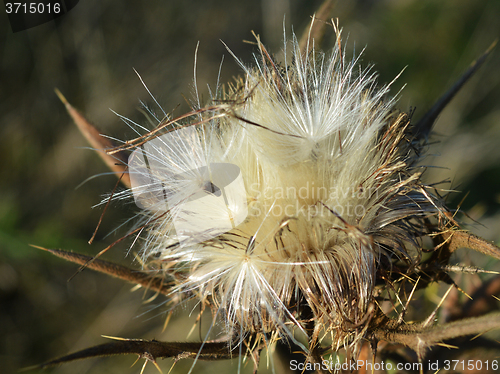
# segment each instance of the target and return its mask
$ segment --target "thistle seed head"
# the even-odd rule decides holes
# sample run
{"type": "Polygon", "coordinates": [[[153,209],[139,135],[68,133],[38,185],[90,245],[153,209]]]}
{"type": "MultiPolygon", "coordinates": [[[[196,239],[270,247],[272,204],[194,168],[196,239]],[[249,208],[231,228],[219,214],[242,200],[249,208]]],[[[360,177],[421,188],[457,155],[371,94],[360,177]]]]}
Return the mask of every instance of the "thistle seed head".
{"type": "Polygon", "coordinates": [[[205,309],[213,310],[214,323],[223,320],[226,332],[240,342],[249,335],[272,341],[284,337],[295,340],[295,331],[307,332],[310,320],[316,322],[313,341],[331,333],[333,348],[349,345],[355,347],[366,332],[375,308],[379,275],[391,271],[394,266],[408,270],[417,265],[422,254],[420,238],[428,233],[428,221],[443,214],[445,208],[421,180],[422,169],[416,166],[423,144],[414,135],[409,115],[394,109],[395,99],[388,96],[389,86],[378,87],[373,69],[361,67],[357,58],[349,62],[340,46],[328,54],[313,50],[304,55],[295,37],[285,48],[286,63],[277,62],[259,41],[254,67],[248,67],[239,61],[245,76],[215,96],[209,106],[196,108],[181,120],[166,119],[154,130],[125,145],[135,149],[128,161],[132,188],[118,197],[133,196],[141,210],[140,217],[144,232],[141,253],[147,266],[156,266],[173,282],[172,295],[176,303],[183,299],[196,297],[205,309]]]}

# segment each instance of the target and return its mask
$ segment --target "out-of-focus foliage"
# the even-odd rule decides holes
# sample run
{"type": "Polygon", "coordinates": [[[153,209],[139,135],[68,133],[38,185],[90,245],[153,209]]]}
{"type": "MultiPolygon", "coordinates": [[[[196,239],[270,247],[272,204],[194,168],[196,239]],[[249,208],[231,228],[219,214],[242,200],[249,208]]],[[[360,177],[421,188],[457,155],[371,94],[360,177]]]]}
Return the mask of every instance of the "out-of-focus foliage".
{"type": "MultiPolygon", "coordinates": [[[[322,1],[283,0],[254,2],[216,1],[103,1],[81,1],[69,14],[52,22],[13,35],[4,13],[0,27],[0,287],[0,371],[7,373],[102,341],[101,335],[184,341],[194,320],[180,317],[163,333],[164,311],[159,298],[146,305],[142,304],[142,292],[129,293],[130,287],[101,275],[86,271],[66,283],[77,268],[30,247],[30,243],[94,254],[126,231],[126,227],[105,237],[133,214],[134,205],[110,207],[94,245],[86,245],[97,222],[102,209],[91,209],[103,193],[111,191],[116,181],[115,176],[99,176],[78,187],[86,179],[107,170],[73,125],[53,90],[58,87],[69,101],[106,133],[121,139],[131,137],[132,133],[109,108],[140,123],[147,123],[139,110],[139,99],[155,107],[133,70],[137,70],[165,110],[180,114],[190,108],[184,99],[193,100],[193,68],[196,45],[199,40],[197,75],[202,100],[208,101],[207,83],[215,87],[222,55],[226,55],[219,81],[228,82],[241,71],[219,40],[223,40],[246,64],[251,63],[254,46],[242,41],[252,40],[251,29],[258,33],[269,50],[279,52],[282,44],[284,12],[288,36],[293,23],[295,32],[301,33],[322,1]]],[[[399,106],[403,111],[416,106],[415,119],[497,38],[500,3],[496,0],[380,0],[338,1],[333,15],[339,17],[348,51],[358,53],[367,46],[362,58],[364,64],[375,63],[382,83],[389,82],[407,65],[406,70],[392,87],[395,95],[405,82],[407,86],[400,94],[399,106]]],[[[500,51],[495,50],[487,63],[443,113],[436,127],[437,144],[430,147],[430,155],[422,163],[450,168],[428,170],[428,181],[452,180],[451,187],[463,192],[449,196],[450,206],[456,206],[469,191],[462,208],[483,226],[467,220],[472,231],[490,240],[500,241],[500,51]]],[[[55,369],[55,373],[138,373],[139,366],[129,368],[134,358],[118,357],[74,363],[55,369]]],[[[105,258],[128,265],[133,261],[133,253],[125,258],[127,245],[112,248],[105,258]]],[[[237,365],[225,362],[198,363],[198,370],[235,370],[237,365]]],[[[497,263],[477,257],[463,259],[499,271],[497,263]]],[[[469,275],[463,288],[474,289],[484,277],[469,275]]],[[[179,362],[174,370],[187,371],[191,362],[179,362]]],[[[323,49],[334,47],[331,35],[324,40],[323,49]]],[[[172,363],[160,363],[166,373],[172,363]]],[[[175,315],[187,315],[191,310],[186,308],[175,315]]],[[[197,329],[189,339],[200,339],[197,329]]],[[[276,372],[286,370],[276,361],[276,372]]]]}

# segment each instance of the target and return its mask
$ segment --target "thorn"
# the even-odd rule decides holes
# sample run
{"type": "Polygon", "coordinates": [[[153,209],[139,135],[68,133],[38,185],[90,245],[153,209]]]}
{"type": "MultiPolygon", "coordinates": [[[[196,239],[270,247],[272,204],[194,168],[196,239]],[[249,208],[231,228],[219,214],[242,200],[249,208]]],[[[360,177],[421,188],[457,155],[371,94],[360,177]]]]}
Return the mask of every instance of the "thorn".
{"type": "Polygon", "coordinates": [[[470,339],[470,341],[474,340],[480,337],[486,333],[490,331],[485,331],[480,333],[479,333],[470,339]]]}
{"type": "Polygon", "coordinates": [[[481,273],[490,274],[496,274],[496,275],[500,274],[500,272],[497,271],[487,270],[474,266],[456,265],[444,265],[446,266],[441,266],[441,269],[447,272],[459,272],[473,274],[481,273]]]}
{"type": "Polygon", "coordinates": [[[457,346],[452,345],[440,342],[441,343],[437,343],[436,345],[444,347],[450,349],[459,349],[459,347],[457,346]]]}
{"type": "Polygon", "coordinates": [[[473,299],[473,297],[471,296],[466,292],[462,289],[460,287],[456,286],[458,290],[459,291],[472,301],[473,299]]]}
{"type": "Polygon", "coordinates": [[[142,356],[138,355],[137,359],[134,361],[130,367],[136,366],[134,365],[142,358],[140,357],[142,356]]]}
{"type": "Polygon", "coordinates": [[[490,46],[479,58],[474,61],[464,73],[447,92],[445,92],[418,122],[415,126],[415,137],[418,139],[426,139],[429,135],[436,120],[440,114],[465,84],[482,65],[497,43],[496,39],[490,46]]]}
{"type": "Polygon", "coordinates": [[[162,334],[165,331],[171,318],[173,314],[173,313],[172,309],[168,314],[167,319],[166,317],[165,322],[162,329],[162,334]]]}
{"type": "Polygon", "coordinates": [[[306,29],[302,35],[299,40],[299,48],[302,53],[308,53],[312,50],[312,45],[311,40],[313,40],[319,45],[324,35],[327,24],[325,20],[329,19],[331,14],[332,14],[335,3],[333,0],[325,0],[320,7],[317,12],[312,18],[311,24],[308,29],[306,29]]]}
{"type": "Polygon", "coordinates": [[[52,249],[48,249],[37,245],[29,245],[32,247],[43,250],[63,259],[76,264],[83,265],[93,270],[130,282],[160,293],[166,295],[170,293],[170,287],[165,283],[163,278],[153,276],[147,273],[135,270],[110,262],[98,259],[85,255],[68,251],[52,249]]]}
{"type": "Polygon", "coordinates": [[[171,374],[172,371],[174,367],[177,362],[178,361],[174,360],[170,369],[169,368],[169,372],[166,374],[171,374]]]}
{"type": "Polygon", "coordinates": [[[197,326],[196,322],[195,322],[192,327],[189,331],[186,337],[189,338],[191,334],[192,334],[196,327],[197,326]]]}
{"type": "Polygon", "coordinates": [[[120,341],[129,341],[130,339],[118,337],[116,337],[105,335],[101,335],[101,337],[108,339],[120,341]]]}
{"type": "Polygon", "coordinates": [[[55,88],[54,90],[56,94],[62,103],[66,106],[70,106],[70,105],[64,96],[60,91],[59,89],[55,88]]]}
{"type": "Polygon", "coordinates": [[[140,374],[143,374],[146,366],[148,362],[147,358],[144,362],[143,366],[142,366],[140,374]]]}
{"type": "Polygon", "coordinates": [[[40,368],[40,365],[33,365],[31,366],[19,369],[18,371],[19,373],[24,372],[32,371],[40,368]]]}
{"type": "Polygon", "coordinates": [[[157,368],[160,373],[160,374],[164,374],[163,373],[161,369],[156,361],[152,361],[154,366],[157,368]]]}
{"type": "Polygon", "coordinates": [[[413,287],[411,292],[405,305],[402,311],[399,316],[398,320],[398,324],[404,323],[403,322],[404,316],[406,313],[408,309],[409,304],[412,298],[414,293],[417,288],[418,283],[421,278],[420,275],[419,277],[415,283],[414,287],[413,287]]]}
{"type": "Polygon", "coordinates": [[[453,285],[451,285],[446,292],[435,309],[429,316],[422,324],[422,327],[427,327],[431,325],[433,320],[436,315],[438,310],[441,306],[448,295],[455,286],[453,285]]]}
{"type": "Polygon", "coordinates": [[[117,176],[119,176],[125,173],[124,177],[121,180],[124,185],[130,188],[130,178],[127,172],[127,167],[128,155],[124,152],[117,152],[112,156],[106,153],[105,150],[116,146],[103,134],[99,131],[79,112],[70,104],[59,90],[55,87],[55,92],[58,97],[65,106],[67,111],[80,131],[105,163],[117,176]]]}

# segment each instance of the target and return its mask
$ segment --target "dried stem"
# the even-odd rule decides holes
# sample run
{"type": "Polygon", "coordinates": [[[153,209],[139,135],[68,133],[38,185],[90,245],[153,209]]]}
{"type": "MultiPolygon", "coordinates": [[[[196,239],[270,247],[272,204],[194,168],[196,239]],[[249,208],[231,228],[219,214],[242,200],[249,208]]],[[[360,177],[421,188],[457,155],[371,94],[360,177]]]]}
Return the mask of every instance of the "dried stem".
{"type": "Polygon", "coordinates": [[[82,359],[115,355],[134,354],[149,361],[155,362],[157,358],[162,358],[175,357],[176,359],[189,358],[196,358],[202,360],[213,360],[232,359],[231,353],[228,349],[228,342],[189,343],[173,342],[162,342],[154,340],[130,339],[126,339],[116,338],[117,340],[85,349],[26,369],[27,370],[42,369],[77,360],[82,359]]]}
{"type": "Polygon", "coordinates": [[[467,232],[461,231],[453,231],[449,233],[444,234],[450,254],[454,252],[460,248],[468,248],[500,260],[500,247],[499,247],[492,243],[487,241],[486,240],[475,235],[467,232]]]}
{"type": "Polygon", "coordinates": [[[477,335],[495,329],[500,329],[500,312],[495,312],[480,317],[464,319],[449,323],[426,328],[422,328],[422,324],[406,325],[402,324],[391,328],[381,328],[373,331],[373,335],[376,339],[386,341],[395,344],[400,344],[410,348],[417,353],[420,360],[423,358],[428,348],[447,340],[469,335],[477,335]]]}
{"type": "Polygon", "coordinates": [[[85,255],[63,250],[49,249],[38,246],[32,245],[34,247],[48,252],[56,256],[77,264],[84,265],[88,268],[126,281],[135,284],[140,285],[146,288],[164,295],[168,295],[170,292],[170,285],[165,281],[163,277],[156,277],[150,274],[135,270],[130,269],[124,266],[85,255]]]}

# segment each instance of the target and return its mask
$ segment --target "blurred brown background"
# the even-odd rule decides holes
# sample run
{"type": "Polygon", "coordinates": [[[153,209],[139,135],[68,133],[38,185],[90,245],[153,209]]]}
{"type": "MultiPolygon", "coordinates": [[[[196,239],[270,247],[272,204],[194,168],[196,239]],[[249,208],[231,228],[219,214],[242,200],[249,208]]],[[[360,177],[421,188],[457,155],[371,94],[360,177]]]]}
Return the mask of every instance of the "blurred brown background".
{"type": "MultiPolygon", "coordinates": [[[[7,373],[89,346],[106,342],[100,335],[184,341],[194,319],[187,320],[190,308],[180,309],[167,331],[161,332],[165,315],[158,299],[147,305],[142,304],[143,292],[130,293],[130,286],[87,270],[67,284],[77,267],[28,246],[32,244],[94,254],[125,232],[127,228],[105,237],[134,213],[134,206],[116,204],[107,212],[94,245],[87,244],[101,213],[101,208],[91,209],[104,193],[111,191],[116,180],[107,174],[80,184],[88,178],[108,171],[86,144],[54,93],[55,86],[102,131],[120,139],[126,139],[134,135],[109,108],[140,123],[146,123],[139,110],[139,99],[155,107],[133,70],[137,70],[165,110],[180,114],[189,108],[182,96],[193,99],[193,67],[196,44],[200,42],[198,54],[198,83],[203,99],[208,100],[207,84],[215,87],[221,57],[225,55],[220,82],[230,81],[240,70],[219,39],[223,40],[244,63],[251,64],[254,47],[242,40],[252,40],[251,29],[258,33],[270,50],[278,52],[282,46],[284,13],[289,36],[292,27],[298,35],[306,28],[311,16],[323,1],[279,0],[243,1],[225,0],[145,1],[83,0],[68,14],[52,22],[13,35],[3,8],[0,17],[0,288],[0,371],[7,373]]],[[[337,2],[334,13],[340,20],[348,53],[359,52],[367,46],[362,58],[363,66],[375,62],[382,83],[390,82],[406,65],[406,70],[393,86],[394,95],[406,83],[398,102],[403,111],[415,106],[417,120],[433,102],[499,35],[500,0],[354,0],[337,2]]],[[[456,206],[469,191],[462,208],[479,223],[468,220],[469,229],[491,240],[500,241],[500,51],[498,46],[485,65],[442,115],[436,127],[436,140],[423,164],[450,168],[429,170],[428,182],[452,179],[452,187],[460,191],[449,198],[450,206],[456,206]]],[[[53,373],[140,373],[140,363],[130,369],[135,357],[115,357],[77,362],[53,369],[53,373]]],[[[237,371],[237,361],[217,363],[198,363],[197,372],[237,371]]],[[[130,265],[134,257],[126,256],[127,244],[112,249],[104,258],[130,265]]],[[[191,361],[177,363],[174,372],[188,372],[191,361]]],[[[499,270],[497,262],[487,261],[480,265],[499,270]]],[[[331,39],[325,39],[323,47],[329,50],[333,45],[331,39]]],[[[172,362],[159,362],[165,373],[172,362]]],[[[156,369],[150,364],[145,371],[152,374],[156,369]]],[[[277,373],[285,370],[276,360],[277,373]]],[[[479,282],[481,278],[470,275],[471,282],[479,282]]],[[[190,340],[199,339],[196,330],[190,340]]],[[[244,372],[252,372],[251,362],[244,372]]]]}

